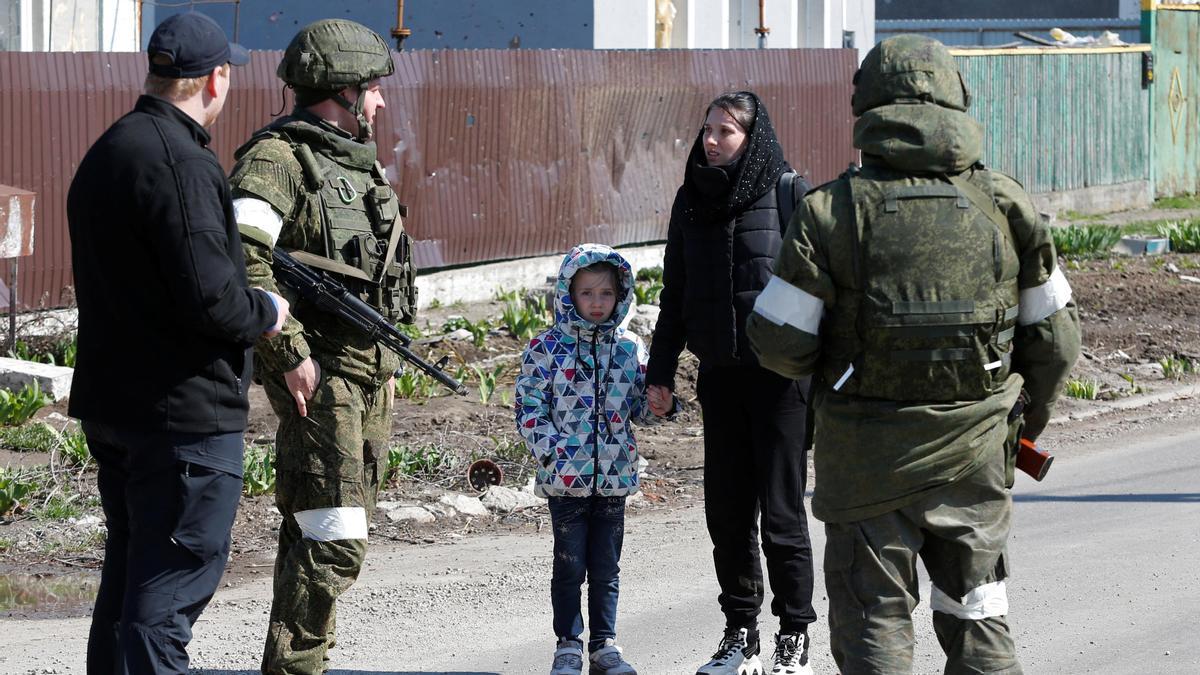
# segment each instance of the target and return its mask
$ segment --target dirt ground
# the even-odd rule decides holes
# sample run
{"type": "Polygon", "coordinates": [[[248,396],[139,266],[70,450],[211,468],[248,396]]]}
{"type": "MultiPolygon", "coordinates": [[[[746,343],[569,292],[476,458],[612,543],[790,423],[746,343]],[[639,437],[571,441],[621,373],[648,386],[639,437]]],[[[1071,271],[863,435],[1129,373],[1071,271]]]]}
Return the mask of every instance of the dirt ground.
{"type": "MultiPolygon", "coordinates": [[[[1164,377],[1161,359],[1181,356],[1200,363],[1200,282],[1187,279],[1200,276],[1200,255],[1174,255],[1061,262],[1073,287],[1083,326],[1084,350],[1072,378],[1097,381],[1100,399],[1113,399],[1165,389],[1180,383],[1164,377]]],[[[457,362],[489,371],[505,363],[491,401],[481,402],[474,376],[468,377],[471,393],[465,397],[442,395],[420,400],[398,400],[394,407],[393,443],[414,448],[436,446],[453,457],[452,465],[426,475],[389,482],[379,500],[430,505],[447,492],[476,494],[465,479],[465,467],[473,458],[490,457],[504,469],[506,486],[521,487],[531,478],[530,467],[515,431],[511,407],[512,385],[522,344],[501,330],[494,330],[482,348],[444,336],[424,339],[418,347],[435,358],[451,354],[451,371],[457,362]]],[[[630,505],[636,510],[670,509],[702,499],[702,448],[700,410],[694,399],[696,361],[685,353],[677,383],[685,410],[673,420],[638,430],[641,452],[650,462],[642,496],[630,505]]],[[[0,523],[0,576],[18,574],[52,577],[99,569],[103,538],[94,524],[45,521],[26,516],[0,523]]],[[[538,530],[549,522],[544,508],[491,517],[446,516],[424,525],[390,521],[382,512],[375,513],[372,538],[423,544],[483,531],[538,530]]],[[[253,575],[269,575],[280,518],[270,496],[245,497],[235,525],[228,584],[253,575]]],[[[474,305],[443,307],[424,312],[419,325],[433,333],[452,315],[474,319],[499,317],[501,302],[474,305]]],[[[251,390],[252,413],[247,439],[256,443],[271,443],[276,422],[260,386],[251,390]]],[[[0,616],[86,612],[86,603],[78,600],[31,610],[0,610],[0,616]]],[[[48,457],[0,450],[0,466],[45,463],[48,457]]],[[[87,515],[100,516],[93,479],[81,482],[87,515]]],[[[1058,412],[1068,417],[1100,403],[1063,398],[1058,412]]],[[[61,402],[38,413],[44,418],[66,412],[61,402]]],[[[1191,373],[1183,381],[1196,381],[1191,373]]]]}

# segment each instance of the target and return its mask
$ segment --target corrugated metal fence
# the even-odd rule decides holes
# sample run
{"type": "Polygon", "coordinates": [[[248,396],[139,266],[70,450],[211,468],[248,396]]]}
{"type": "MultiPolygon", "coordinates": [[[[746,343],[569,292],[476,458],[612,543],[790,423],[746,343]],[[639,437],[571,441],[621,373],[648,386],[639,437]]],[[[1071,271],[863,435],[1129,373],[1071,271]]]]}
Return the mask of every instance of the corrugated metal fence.
{"type": "Polygon", "coordinates": [[[1142,59],[1146,46],[1112,49],[1066,49],[952,50],[973,99],[969,112],[986,127],[984,159],[988,165],[1017,177],[1031,193],[1045,193],[1150,180],[1150,92],[1142,87],[1142,59]]]}
{"type": "MultiPolygon", "coordinates": [[[[664,239],[670,202],[681,179],[684,160],[700,125],[704,105],[723,90],[752,89],[764,99],[791,163],[817,183],[832,178],[853,160],[849,101],[856,54],[853,50],[469,51],[410,51],[397,55],[398,74],[384,83],[387,107],[378,123],[380,159],[411,213],[408,225],[417,241],[417,266],[435,268],[560,252],[581,241],[626,244],[664,239]]],[[[109,124],[130,109],[141,89],[146,59],[142,54],[0,53],[0,182],[38,193],[35,253],[19,265],[19,301],[26,306],[60,306],[69,302],[70,260],[65,213],[66,190],[83,153],[109,124]]],[[[255,52],[249,65],[235,71],[231,99],[213,131],[214,149],[228,169],[235,148],[284,106],[274,72],[280,52],[255,52]]],[[[0,264],[0,279],[7,279],[7,264],[0,264]]]]}

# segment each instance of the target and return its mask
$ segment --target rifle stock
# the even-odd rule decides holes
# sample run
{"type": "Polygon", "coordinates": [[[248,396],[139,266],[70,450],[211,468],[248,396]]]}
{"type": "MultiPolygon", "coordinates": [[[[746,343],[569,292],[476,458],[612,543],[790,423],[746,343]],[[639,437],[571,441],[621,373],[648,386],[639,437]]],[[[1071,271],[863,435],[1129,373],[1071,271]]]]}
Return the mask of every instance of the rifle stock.
{"type": "Polygon", "coordinates": [[[353,294],[340,282],[325,272],[311,269],[280,248],[276,247],[272,250],[273,266],[276,280],[296,292],[304,299],[314,304],[321,310],[335,315],[364,333],[371,339],[392,350],[402,358],[455,393],[461,395],[468,394],[465,386],[443,371],[449,357],[444,357],[436,364],[428,363],[410,350],[411,339],[399,331],[372,307],[353,294]]]}

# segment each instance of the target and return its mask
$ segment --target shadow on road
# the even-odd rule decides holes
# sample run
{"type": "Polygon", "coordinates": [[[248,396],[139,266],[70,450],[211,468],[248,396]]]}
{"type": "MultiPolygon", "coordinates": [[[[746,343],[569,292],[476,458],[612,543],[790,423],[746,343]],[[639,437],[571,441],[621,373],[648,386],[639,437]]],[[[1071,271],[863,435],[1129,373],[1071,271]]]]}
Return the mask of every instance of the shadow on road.
{"type": "MultiPolygon", "coordinates": [[[[391,671],[344,670],[336,669],[327,671],[325,675],[500,675],[500,673],[489,671],[391,671]]],[[[206,669],[190,669],[190,675],[259,675],[260,670],[228,670],[206,669]]]]}
{"type": "Polygon", "coordinates": [[[1143,494],[1103,494],[1081,495],[1013,495],[1013,502],[1143,502],[1184,503],[1193,502],[1200,503],[1200,493],[1145,493],[1143,494]]]}

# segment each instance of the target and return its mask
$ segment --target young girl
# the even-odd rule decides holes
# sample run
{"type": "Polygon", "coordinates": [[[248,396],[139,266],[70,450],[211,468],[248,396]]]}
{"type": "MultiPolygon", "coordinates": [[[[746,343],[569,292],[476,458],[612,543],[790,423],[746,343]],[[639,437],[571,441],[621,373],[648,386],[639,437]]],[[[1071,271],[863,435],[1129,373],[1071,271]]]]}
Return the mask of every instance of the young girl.
{"type": "Polygon", "coordinates": [[[550,675],[577,675],[583,671],[581,584],[588,579],[589,672],[610,675],[636,675],[615,643],[616,605],[626,497],[638,490],[638,455],[630,420],[649,414],[645,401],[645,364],[648,356],[641,340],[621,325],[632,303],[633,275],[629,263],[610,247],[583,243],[565,255],[555,289],[555,324],[531,340],[522,357],[522,369],[516,383],[516,418],[518,429],[538,463],[536,494],[548,498],[554,536],[554,558],[551,591],[554,630],[558,640],[550,675]]]}

